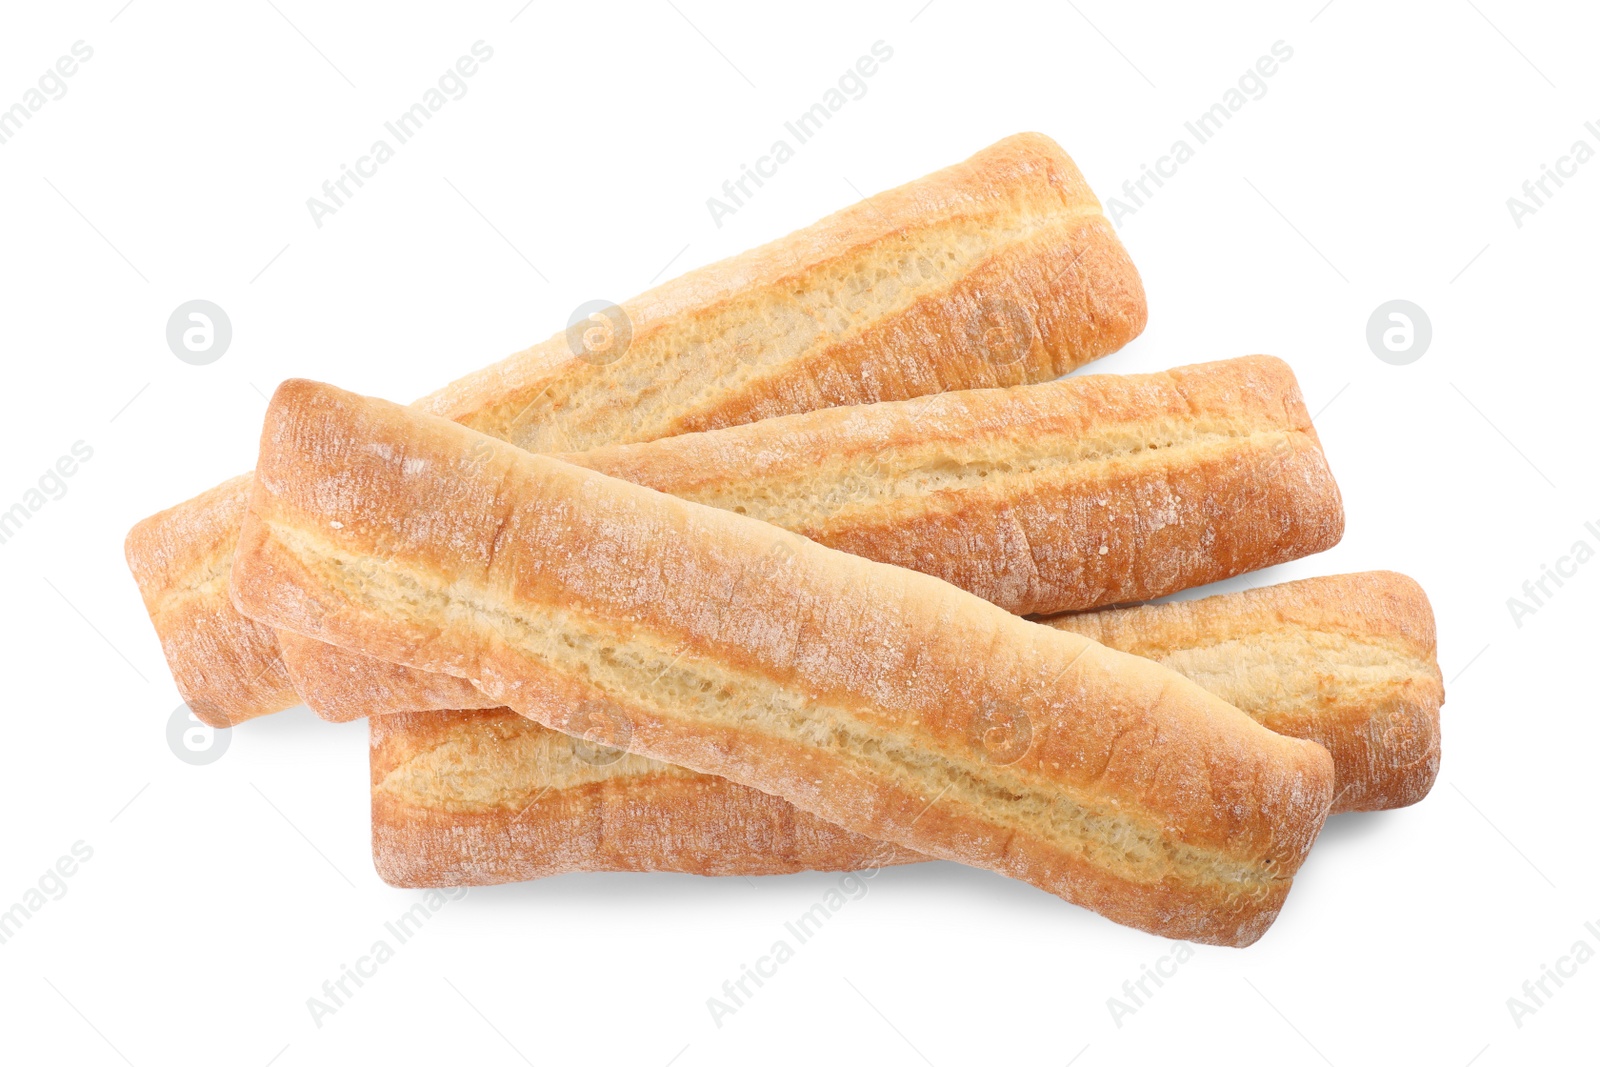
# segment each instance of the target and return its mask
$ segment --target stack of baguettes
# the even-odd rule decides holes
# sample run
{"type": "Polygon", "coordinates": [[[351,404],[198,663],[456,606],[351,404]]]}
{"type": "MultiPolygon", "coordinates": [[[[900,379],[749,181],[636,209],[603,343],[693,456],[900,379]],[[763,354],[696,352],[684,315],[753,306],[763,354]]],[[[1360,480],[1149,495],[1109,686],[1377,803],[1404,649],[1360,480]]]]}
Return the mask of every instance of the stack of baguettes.
{"type": "Polygon", "coordinates": [[[1023,134],[771,244],[689,274],[404,408],[309,381],[285,381],[269,405],[257,469],[135,526],[126,553],[184,700],[202,721],[224,727],[304,701],[330,721],[370,717],[373,842],[378,873],[397,886],[480,885],[579,870],[667,870],[726,875],[858,868],[944,857],[1020,878],[1122,923],[1176,938],[1246,946],[1269,926],[1328,811],[1386,809],[1420,800],[1438,772],[1441,689],[1429,603],[1413,581],[1389,572],[1318,578],[1184,602],[1124,607],[1318,552],[1340,540],[1343,507],[1290,368],[1261,355],[1143,375],[1058,377],[1131,341],[1146,321],[1142,284],[1074,163],[1047,137],[1023,134]]]}

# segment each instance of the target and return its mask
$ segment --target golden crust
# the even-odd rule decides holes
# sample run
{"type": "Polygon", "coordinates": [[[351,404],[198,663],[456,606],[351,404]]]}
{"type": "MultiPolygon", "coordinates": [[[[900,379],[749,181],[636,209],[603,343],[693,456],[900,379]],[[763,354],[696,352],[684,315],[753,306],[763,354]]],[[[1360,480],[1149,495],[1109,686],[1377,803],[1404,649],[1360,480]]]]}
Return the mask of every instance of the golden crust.
{"type": "MultiPolygon", "coordinates": [[[[1341,501],[1289,367],[1276,358],[1255,356],[1136,376],[1097,375],[1013,388],[950,392],[910,401],[828,409],[646,443],[610,446],[557,457],[674,496],[758,518],[852,554],[932,574],[1017,614],[1046,613],[1154,598],[1324,550],[1338,541],[1344,527],[1341,501]]],[[[307,705],[334,722],[375,713],[494,706],[467,683],[366,659],[360,654],[285,636],[281,641],[290,673],[307,705]]]]}
{"type": "Polygon", "coordinates": [[[274,631],[239,614],[228,600],[228,576],[236,535],[245,510],[253,476],[248,474],[231,479],[191,500],[142,520],[131,529],[125,540],[125,557],[138,585],[177,686],[196,718],[216,728],[233,724],[241,707],[281,710],[299,702],[279,653],[274,631]]]}
{"type": "MultiPolygon", "coordinates": [[[[505,708],[491,711],[373,715],[374,847],[380,872],[397,884],[437,886],[536,878],[570,869],[628,870],[666,861],[698,873],[755,874],[812,866],[840,870],[883,865],[885,846],[841,830],[821,852],[797,858],[787,843],[764,852],[740,837],[721,856],[707,854],[705,829],[684,821],[691,813],[715,825],[805,825],[786,822],[771,809],[786,802],[728,781],[671,767],[673,788],[662,788],[663,765],[634,756],[616,756],[606,783],[570,780],[573,759],[595,751],[568,737],[546,747],[506,741],[556,735],[505,708]],[[645,847],[616,835],[646,832],[615,820],[625,794],[629,815],[656,829],[645,847]],[[454,769],[428,757],[452,745],[458,750],[454,769]],[[686,777],[700,779],[693,807],[682,804],[686,777]],[[682,841],[695,866],[686,868],[676,848],[682,841]],[[576,798],[545,804],[548,795],[576,798]]],[[[1439,762],[1438,710],[1442,700],[1431,607],[1415,581],[1390,571],[1310,579],[1191,602],[1066,617],[1052,623],[1177,669],[1275,730],[1322,743],[1333,756],[1336,778],[1335,810],[1372,810],[1414,804],[1431,787],[1439,762]]],[[[432,674],[433,679],[458,683],[472,699],[487,700],[463,680],[432,674]]]]}
{"type": "Polygon", "coordinates": [[[604,444],[655,439],[819,408],[913,397],[950,390],[1048,380],[1123,346],[1143,329],[1147,315],[1142,283],[1081,173],[1059,146],[1041,134],[1011,136],[961,163],[862,201],[780,240],[686,275],[622,306],[631,336],[620,355],[606,361],[577,359],[564,333],[420,400],[420,407],[536,452],[580,451],[604,444]]]}
{"type": "Polygon", "coordinates": [[[259,621],[420,668],[455,674],[551,729],[584,736],[601,719],[638,754],[758,788],[861,835],[1018,877],[1140,929],[1213,943],[1247,945],[1269,926],[1332,801],[1332,761],[1318,745],[1273,734],[1183,677],[1149,662],[1019,618],[934,578],[831,550],[759,521],[690,503],[496,442],[457,425],[314,383],[293,380],[280,387],[268,411],[257,478],[231,578],[235,605],[259,621]]]}
{"type": "Polygon", "coordinates": [[[442,710],[483,710],[499,706],[465,679],[378,660],[352,649],[331,645],[281,629],[276,634],[283,662],[300,700],[328,722],[352,721],[373,714],[396,714],[442,710]]]}
{"type": "Polygon", "coordinates": [[[1192,679],[1278,733],[1318,742],[1332,754],[1337,779],[1333,811],[1378,810],[1414,804],[1430,791],[1440,764],[1440,714],[1445,692],[1437,661],[1433,614],[1426,595],[1413,579],[1391,572],[1368,572],[1303,580],[1192,601],[1066,616],[1043,621],[1118,649],[1160,662],[1192,679]]]}
{"type": "Polygon", "coordinates": [[[371,727],[373,854],[378,873],[390,884],[411,887],[496,884],[576,871],[665,870],[706,875],[760,875],[812,870],[850,870],[912,862],[925,857],[856,834],[803,812],[779,798],[741,785],[585,743],[547,729],[507,708],[375,717],[371,727]]]}
{"type": "MultiPolygon", "coordinates": [[[[769,245],[686,274],[622,305],[633,336],[619,356],[575,354],[565,332],[419,400],[418,406],[535,450],[564,451],[618,441],[639,441],[833,405],[912,397],[938,391],[1047,380],[1119,348],[1139,333],[1146,320],[1144,293],[1137,273],[1074,163],[1050,139],[1034,133],[1007,138],[962,163],[873,197],[769,245]]],[[[153,618],[184,697],[206,721],[223,726],[295,704],[271,634],[238,616],[222,596],[195,590],[187,613],[153,618]]],[[[129,561],[139,579],[147,604],[181,591],[137,558],[147,539],[129,535],[129,561]]],[[[163,514],[176,534],[204,519],[210,492],[163,514]]],[[[230,566],[231,540],[209,539],[202,568],[212,575],[230,566]]]]}
{"type": "Polygon", "coordinates": [[[950,392],[914,400],[829,409],[643,444],[610,446],[558,458],[672,495],[762,519],[843,551],[935,575],[1016,614],[1053,613],[1149,599],[1328,549],[1343,535],[1343,507],[1291,370],[1278,358],[1254,356],[1141,375],[1098,375],[1012,388],[950,392]]]}

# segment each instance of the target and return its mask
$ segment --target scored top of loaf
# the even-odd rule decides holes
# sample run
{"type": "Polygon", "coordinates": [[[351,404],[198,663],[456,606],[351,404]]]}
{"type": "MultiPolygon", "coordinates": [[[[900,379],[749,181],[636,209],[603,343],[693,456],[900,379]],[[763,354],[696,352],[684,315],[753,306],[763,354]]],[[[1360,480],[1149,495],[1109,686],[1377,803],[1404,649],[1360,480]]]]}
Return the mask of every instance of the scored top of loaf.
{"type": "Polygon", "coordinates": [[[1031,133],[1008,137],[965,161],[867,199],[774,242],[683,275],[620,305],[628,340],[599,361],[576,354],[565,332],[451,384],[417,402],[418,407],[536,451],[575,451],[614,441],[647,440],[813,408],[913,396],[947,389],[1046,380],[1118,348],[1140,332],[1146,319],[1143,286],[1092,191],[1070,158],[1049,137],[1031,133]],[[996,360],[982,350],[988,329],[1034,334],[1027,358],[996,360]],[[963,360],[940,349],[968,349],[963,360]]]}
{"type": "Polygon", "coordinates": [[[682,497],[737,511],[736,504],[781,494],[816,509],[819,490],[845,479],[847,472],[865,470],[876,483],[924,493],[929,487],[922,481],[899,483],[890,475],[915,470],[919,463],[953,483],[966,466],[1014,471],[1039,462],[1061,465],[1168,447],[1206,436],[1223,437],[1285,432],[1318,441],[1291,368],[1276,356],[1254,355],[1135,375],[1079,375],[1047,383],[945,392],[912,399],[824,409],[647,442],[606,445],[556,458],[682,497]]]}

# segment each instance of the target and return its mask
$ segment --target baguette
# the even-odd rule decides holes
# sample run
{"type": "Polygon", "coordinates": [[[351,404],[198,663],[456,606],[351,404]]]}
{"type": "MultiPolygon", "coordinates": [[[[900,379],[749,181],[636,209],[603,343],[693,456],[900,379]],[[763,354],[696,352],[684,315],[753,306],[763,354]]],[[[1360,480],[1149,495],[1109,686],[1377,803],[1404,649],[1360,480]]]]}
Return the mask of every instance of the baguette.
{"type": "MultiPolygon", "coordinates": [[[[372,715],[373,841],[376,869],[392,884],[423,887],[485,884],[542,877],[568,870],[666,869],[725,874],[776,873],[796,868],[853,869],[909,860],[855,834],[826,839],[797,808],[787,819],[776,812],[786,802],[728,781],[620,753],[607,754],[608,778],[576,777],[594,744],[558,735],[504,708],[494,710],[372,715]],[[745,834],[748,825],[781,827],[770,848],[738,835],[709,849],[698,817],[745,834]],[[828,842],[820,854],[794,852],[801,827],[828,842]]],[[[1428,792],[1439,768],[1439,707],[1443,700],[1429,600],[1414,581],[1390,571],[1308,579],[1181,604],[1097,612],[1047,621],[1177,670],[1275,731],[1319,742],[1331,752],[1335,769],[1334,811],[1373,810],[1413,804],[1428,792]]],[[[460,682],[471,699],[488,700],[468,683],[460,682]]]]}
{"type": "Polygon", "coordinates": [[[199,720],[217,728],[263,713],[290,707],[299,701],[273,631],[239,614],[228,599],[229,576],[238,529],[246,508],[254,475],[234,477],[188,501],[138,522],[125,539],[125,555],[181,695],[199,720]]]}
{"type": "Polygon", "coordinates": [[[1017,877],[1125,924],[1174,938],[1240,946],[1256,941],[1274,919],[1331,803],[1333,764],[1320,745],[1275,734],[1173,671],[1067,632],[1033,624],[935,578],[829,549],[761,521],[678,499],[488,438],[455,423],[308,381],[282,384],[268,408],[257,475],[230,579],[235,606],[257,621],[419,668],[475,679],[482,691],[552,730],[585,735],[600,718],[629,751],[762,790],[857,834],[1017,877]]]}
{"type": "MultiPolygon", "coordinates": [[[[962,163],[872,197],[766,246],[691,272],[628,302],[587,333],[570,330],[422,398],[416,407],[536,451],[573,451],[614,442],[642,441],[831,406],[907,398],[948,390],[1046,381],[1120,348],[1141,331],[1147,314],[1141,282],[1092,191],[1067,155],[1047,136],[1024,134],[1007,138],[962,163]]],[[[212,726],[230,725],[298,703],[271,632],[237,616],[224,595],[233,539],[210,531],[237,529],[239,479],[135,525],[125,551],[180,691],[195,715],[212,726]]]]}
{"type": "Polygon", "coordinates": [[[1074,615],[1045,620],[1049,625],[1085,636],[1104,645],[1154,660],[1183,674],[1276,732],[1317,742],[1330,752],[1336,772],[1333,811],[1380,810],[1414,804],[1431,790],[1441,762],[1439,711],[1445,695],[1437,661],[1433,613],[1425,593],[1412,579],[1390,572],[1370,572],[1309,579],[1192,601],[1074,615]]]}
{"type": "Polygon", "coordinates": [[[917,861],[926,857],[844,830],[759,790],[552,731],[505,708],[373,717],[370,731],[374,863],[384,881],[402,887],[476,886],[527,880],[573,871],[672,871],[705,875],[761,875],[813,870],[852,870],[917,861]]]}
{"type": "MultiPolygon", "coordinates": [[[[1280,359],[1256,356],[1133,376],[1096,375],[1007,389],[951,392],[914,400],[824,410],[642,444],[611,446],[557,458],[672,495],[768,521],[836,549],[932,574],[1017,614],[1052,613],[1150,599],[1324,550],[1338,542],[1344,524],[1341,500],[1291,371],[1280,359]]],[[[358,653],[287,634],[278,637],[289,674],[304,702],[330,721],[346,721],[371,713],[494,707],[469,682],[369,660],[358,653]]]]}

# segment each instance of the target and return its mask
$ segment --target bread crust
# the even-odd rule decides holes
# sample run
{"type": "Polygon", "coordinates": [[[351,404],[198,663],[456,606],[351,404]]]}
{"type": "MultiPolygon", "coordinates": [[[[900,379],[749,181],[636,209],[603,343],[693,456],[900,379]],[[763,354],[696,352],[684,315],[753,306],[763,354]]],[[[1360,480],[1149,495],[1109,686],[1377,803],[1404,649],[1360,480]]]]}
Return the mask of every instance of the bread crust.
{"type": "Polygon", "coordinates": [[[567,872],[664,870],[703,875],[755,875],[881,867],[924,859],[918,854],[861,836],[796,809],[786,801],[751,788],[561,735],[505,708],[374,717],[370,730],[374,865],[386,883],[407,887],[482,885],[529,880],[567,872]]]}
{"type": "Polygon", "coordinates": [[[1425,797],[1437,777],[1441,753],[1440,711],[1445,693],[1437,660],[1434,618],[1427,596],[1415,581],[1395,572],[1378,571],[1313,578],[1191,601],[1064,616],[1044,622],[1176,669],[1276,732],[1317,742],[1332,754],[1336,778],[1334,812],[1401,808],[1425,797]]]}
{"type": "MultiPolygon", "coordinates": [[[[1039,133],[1011,136],[954,166],[867,199],[787,237],[679,277],[622,305],[632,340],[598,354],[570,344],[566,331],[422,398],[417,406],[537,451],[569,451],[617,441],[639,441],[835,405],[914,397],[938,391],[1043,381],[1119,349],[1143,329],[1147,311],[1140,278],[1083,177],[1059,146],[1039,133]]],[[[187,572],[144,567],[139,558],[157,533],[136,527],[125,547],[135,575],[161,574],[140,586],[147,604],[187,597],[191,611],[153,618],[184,698],[203,721],[222,727],[295,704],[273,634],[240,617],[207,583],[230,565],[230,539],[211,540],[187,572]],[[240,684],[258,676],[271,684],[240,684]]],[[[206,521],[210,492],[146,521],[177,533],[206,521]]]]}
{"type": "MultiPolygon", "coordinates": [[[[834,548],[937,576],[1016,614],[1051,613],[1154,598],[1330,548],[1343,533],[1343,506],[1291,371],[1280,359],[1252,356],[1138,376],[1093,375],[1012,388],[950,392],[916,400],[829,409],[647,443],[603,447],[558,458],[674,496],[762,519],[834,548]]],[[[365,659],[355,652],[280,634],[289,673],[306,704],[333,722],[373,713],[491,707],[495,703],[464,682],[365,659]]]]}
{"type": "Polygon", "coordinates": [[[228,726],[243,708],[281,710],[299,702],[273,630],[239,614],[228,599],[228,578],[237,532],[244,515],[254,475],[247,474],[229,480],[199,496],[138,522],[125,539],[125,558],[136,581],[179,692],[197,718],[212,726],[228,726]]]}
{"type": "MultiPolygon", "coordinates": [[[[834,837],[783,837],[757,848],[742,834],[748,825],[804,826],[804,812],[789,824],[770,809],[786,802],[725,780],[674,768],[673,790],[661,787],[660,763],[619,755],[604,786],[568,781],[574,753],[588,752],[575,739],[546,746],[515,744],[548,731],[504,708],[480,712],[451,711],[372,716],[374,851],[380,873],[400,885],[439,886],[535,878],[570,870],[635,870],[653,864],[699,873],[756,874],[811,867],[846,870],[884,865],[886,847],[842,830],[834,837]],[[686,815],[736,828],[725,849],[706,847],[708,828],[691,825],[686,815]],[[423,756],[455,744],[467,769],[451,773],[423,756]],[[618,835],[647,832],[614,817],[626,793],[628,817],[655,828],[644,844],[618,835]],[[819,852],[796,856],[791,840],[827,842],[819,852]],[[700,780],[692,807],[682,801],[684,776],[700,780]],[[564,798],[560,805],[542,803],[550,793],[564,798]]],[[[1337,777],[1333,811],[1375,810],[1414,804],[1430,789],[1439,765],[1439,708],[1443,700],[1431,607],[1415,581],[1391,571],[1314,578],[1178,604],[1105,611],[1051,620],[1055,624],[1178,670],[1276,731],[1317,741],[1331,752],[1337,777]]],[[[459,683],[472,699],[488,700],[462,679],[432,678],[459,683]]]]}
{"type": "Polygon", "coordinates": [[[551,729],[583,736],[599,718],[627,736],[629,751],[760,789],[858,834],[1018,877],[1132,927],[1210,943],[1248,945],[1269,926],[1332,801],[1332,761],[1319,745],[1274,734],[1173,671],[1062,631],[1032,624],[932,577],[837,552],[756,520],[687,502],[480,436],[459,425],[308,381],[288,381],[269,405],[256,481],[231,577],[235,606],[258,621],[424,669],[454,674],[551,729]]]}
{"type": "Polygon", "coordinates": [[[418,402],[419,408],[538,452],[580,451],[606,444],[650,440],[821,408],[907,398],[952,390],[1047,381],[1124,345],[1142,330],[1147,316],[1142,284],[1094,194],[1068,155],[1043,134],[1011,136],[961,163],[855,204],[785,238],[675,279],[624,305],[632,337],[622,357],[602,363],[574,359],[564,334],[460,380],[418,402]]]}
{"type": "Polygon", "coordinates": [[[346,722],[370,716],[378,717],[415,712],[485,710],[501,706],[478,690],[467,679],[379,660],[353,649],[332,645],[286,630],[277,630],[276,635],[283,661],[298,697],[326,722],[346,722]]]}

